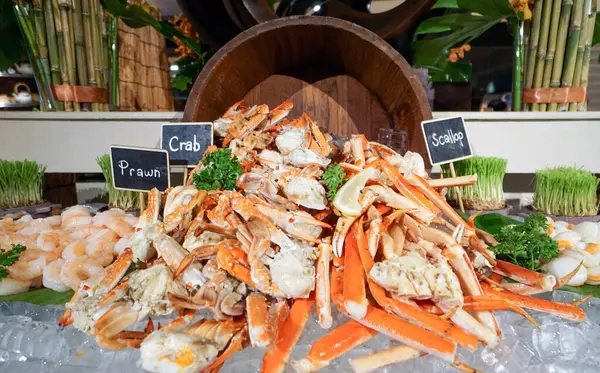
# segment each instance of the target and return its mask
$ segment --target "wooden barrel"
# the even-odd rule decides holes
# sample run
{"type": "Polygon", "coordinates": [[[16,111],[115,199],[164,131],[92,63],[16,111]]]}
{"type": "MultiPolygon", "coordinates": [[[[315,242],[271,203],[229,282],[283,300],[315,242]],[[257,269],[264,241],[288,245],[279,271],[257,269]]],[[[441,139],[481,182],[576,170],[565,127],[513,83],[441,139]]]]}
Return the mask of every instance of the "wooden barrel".
{"type": "Polygon", "coordinates": [[[271,108],[286,99],[295,103],[291,116],[305,112],[322,127],[339,135],[363,133],[373,141],[380,127],[393,127],[407,131],[409,136],[409,149],[425,155],[425,146],[420,125],[421,121],[431,119],[431,112],[422,83],[402,56],[377,35],[358,25],[335,18],[323,17],[297,16],[265,22],[244,31],[220,49],[205,66],[195,83],[185,108],[184,121],[213,121],[235,102],[243,98],[250,104],[268,104],[271,108]]]}

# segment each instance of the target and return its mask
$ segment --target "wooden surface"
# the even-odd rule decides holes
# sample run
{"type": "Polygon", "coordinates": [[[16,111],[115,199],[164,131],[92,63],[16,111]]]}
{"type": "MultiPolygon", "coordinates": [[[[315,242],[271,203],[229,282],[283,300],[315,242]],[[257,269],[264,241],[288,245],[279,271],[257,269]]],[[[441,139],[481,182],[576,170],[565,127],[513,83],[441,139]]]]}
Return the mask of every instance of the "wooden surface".
{"type": "MultiPolygon", "coordinates": [[[[240,34],[217,52],[204,68],[193,86],[184,114],[184,121],[211,121],[220,116],[230,105],[244,97],[256,86],[273,75],[286,75],[320,87],[338,98],[337,102],[353,119],[370,117],[369,112],[358,115],[349,107],[371,107],[375,101],[380,104],[394,127],[408,129],[409,135],[409,150],[426,153],[421,131],[417,128],[423,120],[431,119],[431,113],[425,92],[419,79],[404,59],[383,40],[373,33],[357,25],[336,18],[298,16],[262,23],[240,34]],[[364,89],[353,88],[344,99],[340,93],[344,86],[359,87],[348,79],[344,82],[326,80],[340,75],[354,78],[364,89]],[[374,100],[364,96],[365,90],[373,94],[374,100]],[[368,102],[358,105],[353,103],[363,100],[368,102]]],[[[281,102],[282,94],[275,91],[292,89],[284,85],[268,88],[276,98],[275,102],[281,102]]],[[[339,128],[339,124],[330,123],[328,127],[339,128]]],[[[313,119],[321,123],[322,119],[317,115],[313,119]]],[[[379,123],[379,119],[375,118],[373,123],[379,123]]]]}
{"type": "Polygon", "coordinates": [[[299,117],[304,111],[316,121],[318,125],[328,131],[341,136],[363,133],[371,140],[376,140],[378,128],[391,126],[391,120],[383,107],[374,95],[355,79],[346,75],[338,76],[318,81],[311,85],[301,80],[287,76],[279,75],[272,75],[256,86],[243,97],[249,105],[266,103],[271,109],[285,100],[294,102],[294,107],[290,114],[290,118],[299,117]]]}

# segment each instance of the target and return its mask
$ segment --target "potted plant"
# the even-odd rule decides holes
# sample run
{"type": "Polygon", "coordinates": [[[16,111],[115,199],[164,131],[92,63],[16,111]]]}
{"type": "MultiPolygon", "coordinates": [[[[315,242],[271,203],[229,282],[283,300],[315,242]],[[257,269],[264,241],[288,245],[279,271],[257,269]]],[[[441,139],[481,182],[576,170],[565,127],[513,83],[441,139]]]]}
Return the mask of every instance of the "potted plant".
{"type": "MultiPolygon", "coordinates": [[[[460,176],[477,175],[477,182],[473,185],[464,186],[456,188],[449,188],[447,196],[448,200],[454,205],[458,205],[458,192],[460,192],[466,212],[470,215],[481,210],[484,213],[499,213],[507,216],[509,209],[504,197],[503,185],[503,181],[506,170],[507,160],[495,157],[473,157],[459,161],[454,162],[456,176],[460,176]]],[[[451,177],[451,173],[448,165],[443,165],[442,169],[445,177],[451,177]]]]}
{"type": "Polygon", "coordinates": [[[556,167],[536,171],[534,196],[531,207],[535,210],[544,213],[556,221],[566,221],[575,224],[585,221],[600,221],[600,217],[598,214],[599,204],[597,193],[600,180],[593,173],[573,167],[556,167]]]}
{"type": "Polygon", "coordinates": [[[43,197],[44,183],[44,176],[45,166],[41,165],[34,161],[16,161],[0,160],[0,217],[9,214],[20,212],[26,212],[30,214],[39,216],[48,215],[54,206],[49,203],[44,201],[43,197]]]}
{"type": "Polygon", "coordinates": [[[127,212],[134,213],[139,213],[139,197],[140,193],[133,191],[118,190],[114,188],[113,184],[111,163],[109,154],[104,154],[103,156],[96,158],[97,162],[101,169],[105,179],[108,190],[109,202],[109,208],[119,208],[127,212]]]}

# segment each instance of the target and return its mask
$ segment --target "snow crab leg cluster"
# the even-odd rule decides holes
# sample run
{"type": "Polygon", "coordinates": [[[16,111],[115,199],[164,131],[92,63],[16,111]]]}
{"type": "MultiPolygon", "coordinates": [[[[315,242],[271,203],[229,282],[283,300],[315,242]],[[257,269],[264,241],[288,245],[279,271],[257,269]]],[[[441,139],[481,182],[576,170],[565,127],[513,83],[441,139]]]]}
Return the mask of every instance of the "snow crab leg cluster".
{"type": "MultiPolygon", "coordinates": [[[[283,372],[314,306],[320,327],[332,329],[335,309],[349,317],[349,321],[315,341],[306,357],[290,363],[296,372],[314,372],[329,365],[333,360],[380,333],[401,343],[393,348],[351,360],[355,372],[369,372],[384,366],[432,354],[465,371],[475,371],[457,359],[457,346],[473,351],[481,344],[492,347],[499,343],[503,335],[492,311],[512,310],[535,322],[525,309],[547,312],[577,322],[586,318],[576,304],[554,303],[528,296],[532,289],[554,290],[575,273],[559,279],[530,271],[495,259],[489,247],[495,244],[494,238],[475,229],[472,221],[465,222],[446,202],[439,191],[445,187],[475,183],[476,178],[466,177],[434,182],[428,179],[421,156],[414,153],[400,154],[359,134],[352,137],[338,150],[307,114],[292,120],[286,118],[293,106],[288,101],[271,110],[265,105],[247,107],[239,101],[215,122],[215,129],[244,168],[233,191],[199,191],[192,185],[179,186],[166,191],[162,197],[156,189],[149,193],[148,205],[135,227],[129,246],[107,270],[108,275],[92,277],[78,288],[61,320],[61,325],[73,324],[108,348],[140,347],[142,368],[154,372],[216,372],[230,356],[250,345],[266,349],[261,372],[283,372]],[[339,164],[347,179],[330,203],[322,176],[332,162],[339,164]],[[175,313],[179,316],[174,321],[156,328],[150,319],[175,313]],[[519,285],[501,283],[505,276],[525,286],[528,291],[519,291],[519,285]],[[143,331],[127,330],[143,320],[150,320],[143,331]],[[212,316],[195,321],[198,310],[209,310],[212,316]]],[[[207,166],[201,163],[192,172],[200,172],[207,166]]]]}

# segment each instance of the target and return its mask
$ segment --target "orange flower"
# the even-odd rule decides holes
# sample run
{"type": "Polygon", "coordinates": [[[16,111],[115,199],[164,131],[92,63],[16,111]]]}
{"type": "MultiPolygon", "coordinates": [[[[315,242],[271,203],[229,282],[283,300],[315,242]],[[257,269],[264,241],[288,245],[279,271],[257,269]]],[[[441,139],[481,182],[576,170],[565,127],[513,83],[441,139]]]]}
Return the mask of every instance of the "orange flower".
{"type": "MultiPolygon", "coordinates": [[[[169,21],[174,27],[180,31],[183,35],[192,39],[199,43],[200,42],[198,33],[194,30],[190,22],[183,14],[178,14],[180,15],[175,16],[173,20],[169,21]]],[[[175,52],[179,54],[180,57],[190,56],[191,57],[195,57],[195,52],[191,49],[186,46],[180,39],[175,37],[174,39],[177,45],[175,52]]]]}
{"type": "Polygon", "coordinates": [[[467,52],[471,50],[471,46],[469,44],[465,44],[461,46],[456,48],[451,48],[450,51],[448,58],[449,61],[455,63],[453,62],[458,62],[459,60],[464,58],[465,51],[466,52],[467,52]]]}
{"type": "Polygon", "coordinates": [[[529,5],[533,5],[534,1],[535,0],[510,0],[511,5],[514,7],[517,12],[519,12],[523,13],[524,20],[530,20],[532,17],[532,12],[529,5]]]}

